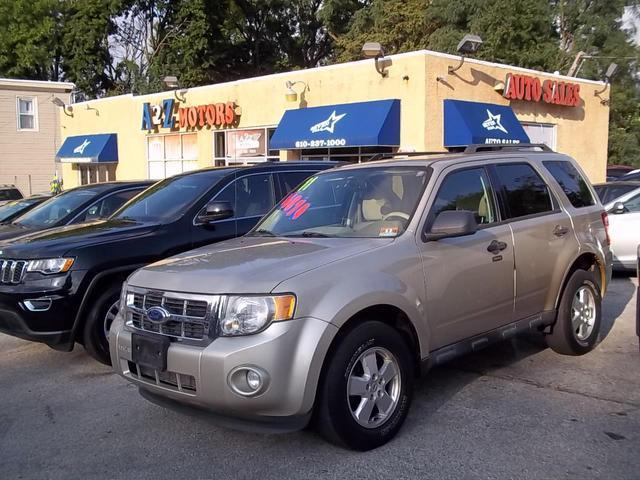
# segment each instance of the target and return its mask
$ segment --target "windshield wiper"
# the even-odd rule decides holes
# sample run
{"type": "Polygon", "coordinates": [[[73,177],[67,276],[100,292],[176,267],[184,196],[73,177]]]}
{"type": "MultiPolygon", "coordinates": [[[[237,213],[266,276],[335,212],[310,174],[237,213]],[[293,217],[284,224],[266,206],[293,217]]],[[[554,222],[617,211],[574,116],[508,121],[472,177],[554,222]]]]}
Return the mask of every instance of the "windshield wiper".
{"type": "Polygon", "coordinates": [[[259,229],[254,231],[246,235],[251,236],[264,236],[275,237],[276,235],[272,232],[268,230],[264,229],[259,229]]]}
{"type": "Polygon", "coordinates": [[[330,238],[333,236],[327,234],[318,232],[310,231],[304,231],[300,233],[292,235],[286,235],[292,237],[293,237],[322,238],[330,238]]]}

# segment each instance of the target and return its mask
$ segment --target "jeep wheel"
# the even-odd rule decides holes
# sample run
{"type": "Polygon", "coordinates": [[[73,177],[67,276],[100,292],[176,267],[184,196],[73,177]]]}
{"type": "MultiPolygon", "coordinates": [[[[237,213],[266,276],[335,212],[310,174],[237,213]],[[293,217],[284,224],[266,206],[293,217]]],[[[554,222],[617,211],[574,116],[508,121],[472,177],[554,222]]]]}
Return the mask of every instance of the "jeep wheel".
{"type": "Polygon", "coordinates": [[[556,323],[552,326],[552,333],[546,336],[547,345],[558,353],[569,355],[582,355],[592,350],[596,343],[600,328],[601,320],[601,298],[597,282],[592,271],[577,270],[570,276],[562,296],[558,311],[556,323]]]}
{"type": "Polygon", "coordinates": [[[101,295],[97,298],[86,319],[83,336],[84,344],[86,351],[96,360],[106,365],[111,365],[108,338],[109,329],[118,312],[121,284],[117,283],[112,285],[101,295]]]}
{"type": "Polygon", "coordinates": [[[388,325],[375,321],[369,321],[356,327],[341,340],[325,366],[326,370],[323,383],[320,387],[317,417],[317,427],[322,435],[330,441],[352,449],[364,451],[383,445],[395,436],[405,419],[409,409],[413,392],[414,370],[409,347],[400,334],[388,325]]]}

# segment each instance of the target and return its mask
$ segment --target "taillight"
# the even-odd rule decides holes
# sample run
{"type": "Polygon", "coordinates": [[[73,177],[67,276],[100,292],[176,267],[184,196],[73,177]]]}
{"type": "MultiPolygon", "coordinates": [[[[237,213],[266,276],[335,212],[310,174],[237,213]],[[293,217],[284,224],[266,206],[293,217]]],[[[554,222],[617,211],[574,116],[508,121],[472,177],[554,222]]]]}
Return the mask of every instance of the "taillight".
{"type": "Polygon", "coordinates": [[[609,234],[609,221],[607,212],[603,212],[602,211],[601,216],[605,231],[607,245],[611,245],[611,242],[609,234]]]}

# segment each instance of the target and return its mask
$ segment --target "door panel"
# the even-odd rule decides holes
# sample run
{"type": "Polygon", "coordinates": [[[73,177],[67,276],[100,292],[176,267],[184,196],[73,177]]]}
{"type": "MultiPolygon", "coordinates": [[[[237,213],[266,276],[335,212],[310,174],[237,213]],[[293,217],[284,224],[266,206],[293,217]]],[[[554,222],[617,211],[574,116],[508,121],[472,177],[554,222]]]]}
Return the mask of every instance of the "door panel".
{"type": "Polygon", "coordinates": [[[427,303],[426,308],[427,318],[432,331],[432,349],[442,347],[465,338],[485,332],[506,324],[512,322],[514,295],[513,282],[514,262],[513,243],[510,228],[506,225],[483,229],[470,236],[445,239],[424,244],[421,252],[426,278],[427,303]],[[487,247],[495,240],[506,243],[507,247],[498,256],[488,252],[487,247]]]}
{"type": "Polygon", "coordinates": [[[637,260],[637,250],[640,243],[640,212],[626,212],[628,213],[617,214],[609,213],[609,230],[611,241],[611,246],[616,264],[622,264],[631,268],[634,266],[637,260]]]}
{"type": "Polygon", "coordinates": [[[431,349],[439,348],[460,340],[497,328],[512,321],[514,296],[514,250],[510,226],[497,224],[498,219],[495,196],[487,170],[482,166],[464,168],[454,167],[446,170],[442,173],[434,190],[437,191],[429,208],[425,230],[429,230],[431,224],[441,212],[451,210],[463,210],[473,212],[480,229],[473,235],[428,242],[418,241],[425,273],[426,295],[426,320],[430,326],[432,335],[431,349]],[[487,248],[494,242],[501,242],[501,251],[493,253],[487,248]]]}

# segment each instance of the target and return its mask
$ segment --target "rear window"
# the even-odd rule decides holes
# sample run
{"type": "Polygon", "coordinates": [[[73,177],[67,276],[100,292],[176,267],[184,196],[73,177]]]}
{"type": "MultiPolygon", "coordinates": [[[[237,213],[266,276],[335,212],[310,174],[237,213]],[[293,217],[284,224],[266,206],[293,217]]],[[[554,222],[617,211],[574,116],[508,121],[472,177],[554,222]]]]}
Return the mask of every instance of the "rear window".
{"type": "Polygon", "coordinates": [[[558,183],[566,195],[573,207],[578,208],[595,205],[595,201],[586,181],[577,169],[569,161],[544,161],[544,165],[558,183]]]}
{"type": "Polygon", "coordinates": [[[13,200],[21,199],[22,197],[21,193],[16,189],[12,189],[10,188],[8,189],[0,189],[0,201],[13,200]]]}
{"type": "Polygon", "coordinates": [[[539,214],[547,212],[553,211],[553,206],[548,187],[543,180],[531,166],[525,163],[519,163],[517,164],[501,164],[495,166],[495,171],[502,188],[503,197],[506,203],[505,214],[507,219],[539,214]]]}

